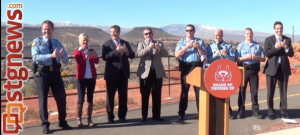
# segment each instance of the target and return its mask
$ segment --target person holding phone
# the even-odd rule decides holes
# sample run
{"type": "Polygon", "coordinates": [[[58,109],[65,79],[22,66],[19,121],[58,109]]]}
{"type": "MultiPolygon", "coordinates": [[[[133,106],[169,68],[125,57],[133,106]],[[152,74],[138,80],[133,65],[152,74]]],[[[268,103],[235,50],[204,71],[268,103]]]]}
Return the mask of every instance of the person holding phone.
{"type": "Polygon", "coordinates": [[[93,96],[95,88],[97,75],[95,65],[99,63],[99,58],[95,49],[88,47],[89,38],[87,34],[83,33],[82,32],[79,36],[79,41],[80,47],[74,51],[74,55],[77,63],[77,72],[76,76],[77,80],[76,82],[78,98],[77,107],[77,124],[78,128],[83,126],[81,118],[82,116],[82,111],[84,100],[85,94],[86,89],[87,91],[87,99],[88,105],[86,113],[87,113],[87,122],[88,126],[95,126],[91,119],[93,107],[93,96]]]}

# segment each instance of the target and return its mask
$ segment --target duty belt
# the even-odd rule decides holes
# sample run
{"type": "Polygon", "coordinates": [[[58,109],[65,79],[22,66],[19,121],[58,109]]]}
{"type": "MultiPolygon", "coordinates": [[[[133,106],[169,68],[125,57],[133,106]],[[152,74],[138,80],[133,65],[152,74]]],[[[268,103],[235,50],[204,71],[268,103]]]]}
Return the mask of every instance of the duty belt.
{"type": "Polygon", "coordinates": [[[242,66],[246,68],[244,69],[252,69],[256,68],[256,67],[258,63],[249,64],[245,63],[242,63],[242,66]]]}

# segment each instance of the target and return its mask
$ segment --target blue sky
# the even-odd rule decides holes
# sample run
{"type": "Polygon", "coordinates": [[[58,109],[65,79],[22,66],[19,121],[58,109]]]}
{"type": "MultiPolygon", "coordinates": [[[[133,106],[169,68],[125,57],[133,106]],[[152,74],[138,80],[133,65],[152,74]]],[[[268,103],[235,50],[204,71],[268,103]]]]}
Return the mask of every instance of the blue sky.
{"type": "Polygon", "coordinates": [[[11,0],[1,0],[1,21],[7,21],[6,10],[8,3],[16,2],[20,2],[24,4],[23,11],[24,16],[23,23],[38,24],[47,19],[54,21],[52,22],[61,21],[65,22],[69,21],[80,24],[87,25],[94,25],[109,26],[115,24],[129,28],[139,26],[146,26],[161,27],[172,24],[202,24],[220,28],[225,28],[237,30],[243,30],[247,27],[251,27],[255,31],[273,33],[273,23],[276,21],[281,21],[284,26],[284,33],[292,33],[292,26],[295,25],[295,34],[300,34],[300,9],[299,11],[300,0],[227,0],[185,0],[177,2],[164,0],[87,0],[83,1],[67,0],[54,0],[50,1],[34,0],[13,1],[11,0]]]}

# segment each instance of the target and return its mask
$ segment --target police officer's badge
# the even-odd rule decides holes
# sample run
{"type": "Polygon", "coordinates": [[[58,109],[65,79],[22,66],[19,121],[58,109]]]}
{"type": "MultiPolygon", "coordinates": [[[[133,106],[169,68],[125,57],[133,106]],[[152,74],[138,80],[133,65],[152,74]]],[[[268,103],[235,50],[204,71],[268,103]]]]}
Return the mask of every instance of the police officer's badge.
{"type": "Polygon", "coordinates": [[[33,41],[32,46],[33,47],[37,44],[35,43],[37,42],[33,41]]]}
{"type": "Polygon", "coordinates": [[[180,44],[180,42],[178,42],[176,46],[179,46],[180,44]]]}

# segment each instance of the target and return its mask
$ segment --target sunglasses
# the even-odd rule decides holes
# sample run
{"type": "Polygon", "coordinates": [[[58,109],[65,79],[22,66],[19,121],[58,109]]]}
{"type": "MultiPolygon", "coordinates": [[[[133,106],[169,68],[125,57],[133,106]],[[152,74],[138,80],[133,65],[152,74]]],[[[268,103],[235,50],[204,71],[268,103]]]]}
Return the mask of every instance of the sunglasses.
{"type": "Polygon", "coordinates": [[[186,30],[186,32],[193,32],[193,30],[186,30]]]}
{"type": "Polygon", "coordinates": [[[149,35],[153,33],[151,32],[147,33],[144,33],[144,35],[149,35]]]}

